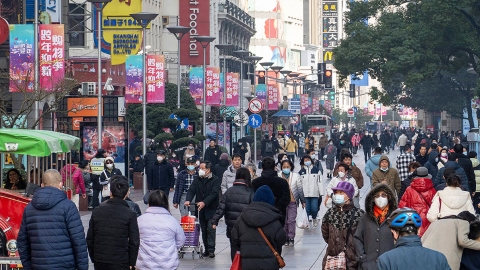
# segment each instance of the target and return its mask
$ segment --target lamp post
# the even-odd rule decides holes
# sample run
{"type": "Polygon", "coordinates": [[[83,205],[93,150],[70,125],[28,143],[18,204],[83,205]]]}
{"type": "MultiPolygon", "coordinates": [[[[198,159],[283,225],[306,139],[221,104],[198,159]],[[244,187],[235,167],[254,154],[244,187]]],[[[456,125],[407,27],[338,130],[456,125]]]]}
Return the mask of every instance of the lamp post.
{"type": "MultiPolygon", "coordinates": [[[[271,66],[270,69],[275,72],[275,80],[276,78],[275,82],[277,82],[279,70],[280,71],[284,68],[281,66],[271,66]]],[[[267,104],[268,106],[268,102],[269,98],[268,100],[268,94],[267,97],[267,104]]],[[[268,88],[268,85],[267,86],[268,88]]],[[[268,114],[268,111],[267,112],[268,114]]]]}
{"type": "Polygon", "coordinates": [[[242,50],[238,50],[233,52],[235,54],[240,58],[240,64],[241,62],[240,69],[240,95],[239,93],[240,99],[240,119],[241,123],[240,128],[240,138],[243,138],[243,134],[244,130],[243,124],[245,120],[244,118],[243,101],[244,96],[243,95],[243,66],[244,58],[250,54],[250,52],[248,51],[242,50]]]}
{"type": "MultiPolygon", "coordinates": [[[[247,56],[245,59],[253,64],[254,68],[253,73],[255,76],[255,68],[257,64],[263,57],[253,55],[251,56],[247,56]]],[[[256,127],[254,130],[254,164],[257,164],[257,140],[256,127]]],[[[253,89],[255,89],[255,85],[256,85],[255,81],[256,81],[254,76],[253,85],[253,89]]]]}
{"type": "Polygon", "coordinates": [[[227,108],[226,101],[226,73],[226,51],[232,49],[233,49],[234,45],[230,44],[218,44],[214,46],[221,51],[223,50],[223,67],[222,71],[224,83],[223,96],[224,113],[223,120],[223,145],[226,149],[227,148],[226,139],[226,131],[227,127],[226,112],[227,108]]]}
{"type": "MultiPolygon", "coordinates": [[[[203,99],[202,109],[203,124],[202,122],[203,134],[206,139],[206,49],[208,45],[216,39],[216,37],[208,36],[196,36],[195,40],[200,43],[203,48],[203,95],[202,99],[203,99]]],[[[205,146],[204,144],[202,148],[203,150],[203,155],[205,152],[205,146]]]]}
{"type": "MultiPolygon", "coordinates": [[[[263,62],[259,64],[265,69],[265,82],[267,89],[268,87],[268,71],[270,68],[274,63],[275,62],[263,62]]],[[[269,111],[268,100],[268,95],[266,95],[266,102],[265,106],[266,110],[265,124],[267,131],[268,135],[271,135],[269,134],[268,115],[269,111]]]]}
{"type": "Polygon", "coordinates": [[[181,56],[180,52],[180,48],[181,40],[185,34],[189,32],[191,28],[190,27],[178,26],[170,26],[172,27],[167,27],[167,30],[175,36],[178,42],[178,55],[177,78],[177,108],[180,108],[181,98],[180,100],[181,84],[181,69],[180,56],[181,56]]]}
{"type": "Polygon", "coordinates": [[[103,109],[102,92],[101,85],[102,85],[101,50],[101,36],[102,38],[101,31],[102,21],[101,14],[103,10],[108,3],[113,0],[87,0],[95,5],[97,10],[97,45],[98,53],[97,74],[98,78],[97,87],[97,99],[98,105],[97,124],[97,128],[98,148],[101,148],[102,142],[102,113],[103,109]]]}
{"type": "MultiPolygon", "coordinates": [[[[143,74],[142,91],[142,152],[144,158],[147,150],[146,144],[147,134],[146,136],[147,131],[146,124],[146,26],[159,15],[155,13],[143,12],[136,13],[130,14],[130,16],[134,19],[140,24],[142,28],[143,58],[142,70],[143,74]]],[[[146,175],[144,172],[143,181],[143,193],[145,194],[147,189],[146,180],[146,175]]]]}

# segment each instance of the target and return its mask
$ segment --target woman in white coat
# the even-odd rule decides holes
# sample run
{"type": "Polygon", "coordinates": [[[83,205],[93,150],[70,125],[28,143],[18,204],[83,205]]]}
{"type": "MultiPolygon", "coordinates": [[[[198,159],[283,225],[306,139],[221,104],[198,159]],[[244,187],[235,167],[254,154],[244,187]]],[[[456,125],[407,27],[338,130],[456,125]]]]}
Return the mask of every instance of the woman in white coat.
{"type": "MultiPolygon", "coordinates": [[[[338,164],[338,171],[336,176],[332,178],[332,179],[327,186],[326,191],[327,197],[326,195],[325,205],[329,208],[331,208],[332,204],[331,196],[333,193],[333,189],[331,189],[335,187],[339,184],[338,183],[346,181],[353,185],[355,193],[354,192],[354,197],[358,196],[359,190],[357,185],[355,179],[348,174],[349,169],[348,165],[342,162],[338,164]]],[[[354,206],[358,208],[360,208],[360,206],[358,202],[354,200],[355,204],[354,206]]]]}
{"type": "Polygon", "coordinates": [[[177,269],[179,265],[178,254],[178,249],[184,244],[185,240],[184,232],[178,221],[170,214],[169,209],[168,197],[162,190],[155,190],[150,193],[148,201],[149,206],[143,215],[138,218],[138,224],[140,235],[140,244],[138,256],[136,264],[136,269],[142,270],[151,269],[177,269]]]}
{"type": "Polygon", "coordinates": [[[299,172],[301,179],[304,194],[306,205],[306,210],[308,215],[312,217],[313,221],[313,226],[316,227],[318,226],[318,220],[316,219],[322,199],[323,192],[324,188],[322,180],[322,175],[318,167],[313,165],[311,157],[308,155],[304,155],[301,160],[299,165],[303,166],[299,172]]]}
{"type": "Polygon", "coordinates": [[[297,206],[300,202],[304,208],[305,206],[305,201],[302,184],[300,178],[299,174],[293,172],[294,168],[294,164],[289,160],[283,160],[280,165],[282,169],[278,174],[279,177],[286,179],[289,185],[290,189],[290,202],[286,209],[286,219],[284,227],[287,237],[286,246],[290,245],[294,246],[294,241],[296,226],[297,206]]]}

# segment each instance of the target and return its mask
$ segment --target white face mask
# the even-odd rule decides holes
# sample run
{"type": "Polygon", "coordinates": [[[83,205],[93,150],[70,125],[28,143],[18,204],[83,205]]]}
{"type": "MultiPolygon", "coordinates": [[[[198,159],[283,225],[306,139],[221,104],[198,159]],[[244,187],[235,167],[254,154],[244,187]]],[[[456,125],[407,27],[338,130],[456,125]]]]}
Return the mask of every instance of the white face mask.
{"type": "Polygon", "coordinates": [[[343,178],[345,175],[345,173],[343,172],[338,172],[338,174],[339,178],[343,178]]]}
{"type": "Polygon", "coordinates": [[[196,161],[195,165],[198,166],[200,165],[200,161],[196,161]]]}
{"type": "Polygon", "coordinates": [[[188,149],[191,149],[189,150],[193,149],[193,146],[188,146],[188,149]]]}
{"type": "Polygon", "coordinates": [[[381,209],[385,208],[388,203],[388,199],[387,198],[379,197],[377,198],[375,198],[375,202],[376,206],[380,208],[381,209]]]}
{"type": "Polygon", "coordinates": [[[200,169],[199,169],[198,173],[199,177],[203,177],[207,174],[206,173],[204,170],[200,169]]]}
{"type": "Polygon", "coordinates": [[[162,156],[158,156],[157,159],[157,161],[161,162],[161,160],[162,162],[164,158],[162,156]]]}
{"type": "Polygon", "coordinates": [[[113,164],[108,164],[106,165],[108,169],[112,169],[113,168],[113,164]]]}

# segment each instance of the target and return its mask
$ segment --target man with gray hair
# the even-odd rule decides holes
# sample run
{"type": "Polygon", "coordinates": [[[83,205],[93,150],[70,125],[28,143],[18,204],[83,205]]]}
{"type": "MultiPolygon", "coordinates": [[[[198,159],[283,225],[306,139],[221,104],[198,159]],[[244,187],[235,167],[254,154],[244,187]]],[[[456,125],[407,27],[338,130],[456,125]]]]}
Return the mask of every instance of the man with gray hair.
{"type": "Polygon", "coordinates": [[[42,181],[42,187],[36,190],[31,201],[26,207],[24,211],[21,226],[18,234],[17,243],[21,261],[23,265],[23,269],[71,269],[88,270],[88,256],[84,230],[79,213],[74,203],[66,197],[66,193],[62,190],[63,186],[61,174],[56,170],[48,170],[43,174],[42,181]]]}

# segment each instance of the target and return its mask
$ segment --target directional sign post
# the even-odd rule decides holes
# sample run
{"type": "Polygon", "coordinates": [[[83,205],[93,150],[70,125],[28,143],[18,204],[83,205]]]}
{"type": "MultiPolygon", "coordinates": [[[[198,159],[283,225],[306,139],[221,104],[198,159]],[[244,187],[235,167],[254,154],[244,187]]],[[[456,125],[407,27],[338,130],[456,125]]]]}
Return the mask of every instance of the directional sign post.
{"type": "Polygon", "coordinates": [[[256,114],[253,114],[249,116],[248,123],[250,127],[255,128],[259,128],[262,124],[262,119],[260,115],[256,114]]]}

